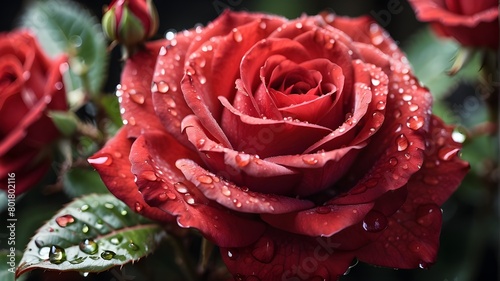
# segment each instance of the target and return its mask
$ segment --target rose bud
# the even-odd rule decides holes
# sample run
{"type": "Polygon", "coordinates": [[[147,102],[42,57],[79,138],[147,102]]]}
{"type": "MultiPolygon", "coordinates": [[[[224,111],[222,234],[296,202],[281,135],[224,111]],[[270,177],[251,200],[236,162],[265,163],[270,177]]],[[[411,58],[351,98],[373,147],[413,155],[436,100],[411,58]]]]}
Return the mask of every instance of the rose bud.
{"type": "Polygon", "coordinates": [[[442,220],[441,206],[459,185],[470,166],[458,156],[461,145],[452,139],[452,128],[431,113],[432,95],[416,78],[404,54],[384,30],[368,17],[350,18],[329,14],[302,17],[292,20],[273,15],[227,11],[209,25],[178,33],[173,37],[148,43],[126,61],[116,94],[119,98],[124,126],[102,149],[89,159],[110,191],[137,212],[156,221],[197,229],[206,238],[218,246],[229,271],[239,280],[336,280],[348,270],[354,260],[392,268],[426,268],[436,261],[442,220]]]}
{"type": "Polygon", "coordinates": [[[52,60],[45,55],[32,34],[24,31],[5,33],[0,34],[0,121],[0,169],[1,189],[7,190],[8,174],[13,172],[16,176],[15,185],[15,194],[20,194],[35,185],[45,174],[50,168],[52,157],[51,145],[61,134],[48,114],[52,111],[65,112],[68,107],[61,73],[62,65],[66,62],[66,58],[62,56],[52,60]]]}
{"type": "Polygon", "coordinates": [[[150,38],[157,32],[159,22],[156,8],[151,0],[114,0],[108,7],[102,18],[102,23],[104,32],[110,39],[118,42],[130,49],[142,43],[149,38],[150,38]]]}
{"type": "Polygon", "coordinates": [[[417,18],[421,21],[431,23],[432,27],[436,34],[442,37],[449,37],[453,38],[463,45],[470,47],[488,47],[497,50],[499,46],[499,23],[498,6],[499,4],[497,0],[448,0],[444,1],[432,0],[409,0],[416,13],[417,18]]]}

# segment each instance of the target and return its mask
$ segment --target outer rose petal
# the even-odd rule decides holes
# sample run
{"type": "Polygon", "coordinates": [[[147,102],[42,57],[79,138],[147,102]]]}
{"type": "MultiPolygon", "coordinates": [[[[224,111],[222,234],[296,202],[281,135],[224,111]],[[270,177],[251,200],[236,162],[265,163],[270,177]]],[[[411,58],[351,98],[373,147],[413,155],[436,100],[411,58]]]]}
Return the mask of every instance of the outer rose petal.
{"type": "Polygon", "coordinates": [[[417,18],[421,21],[430,22],[438,35],[454,38],[462,44],[468,46],[485,46],[497,50],[499,45],[499,17],[498,2],[494,0],[462,1],[460,0],[448,1],[422,0],[409,0],[410,3],[413,7],[416,13],[417,18]]]}
{"type": "Polygon", "coordinates": [[[145,202],[143,197],[138,188],[134,182],[134,176],[131,171],[131,164],[128,158],[133,140],[128,138],[129,133],[125,127],[120,129],[113,139],[107,142],[105,146],[98,152],[88,159],[89,163],[98,171],[104,183],[113,195],[124,202],[132,209],[144,216],[157,221],[166,222],[174,221],[174,217],[165,213],[159,209],[151,207],[145,202]]]}
{"type": "Polygon", "coordinates": [[[469,169],[469,165],[457,156],[460,146],[451,139],[452,127],[445,127],[441,120],[434,118],[432,122],[431,135],[426,152],[426,156],[423,168],[410,179],[407,185],[408,195],[406,201],[400,209],[388,219],[388,227],[377,239],[358,250],[356,254],[360,260],[376,265],[401,268],[414,268],[418,266],[425,268],[436,261],[439,242],[439,235],[441,227],[441,210],[439,206],[454,192],[469,169]]]}
{"type": "Polygon", "coordinates": [[[301,236],[272,229],[269,229],[259,240],[249,247],[236,249],[228,248],[221,248],[221,254],[229,270],[234,276],[236,280],[336,280],[346,272],[354,258],[353,253],[349,252],[337,251],[339,244],[327,238],[301,236]]]}
{"type": "Polygon", "coordinates": [[[145,48],[140,50],[127,60],[121,76],[121,85],[117,87],[116,94],[119,98],[123,121],[130,137],[136,137],[140,135],[143,130],[149,130],[162,129],[163,127],[158,117],[155,113],[153,105],[153,101],[151,91],[151,84],[153,76],[153,71],[160,47],[164,44],[164,41],[156,41],[151,43],[146,44],[145,48]]]}
{"type": "Polygon", "coordinates": [[[185,160],[177,160],[182,158],[191,159],[197,159],[196,155],[182,146],[172,137],[159,131],[143,134],[134,142],[130,155],[130,160],[132,164],[132,172],[137,176],[137,184],[147,203],[164,211],[167,216],[175,215],[179,226],[186,228],[192,227],[198,229],[206,237],[218,245],[225,247],[242,247],[254,242],[265,230],[264,224],[247,215],[233,212],[208,199],[190,182],[184,176],[181,171],[184,167],[185,160]],[[173,149],[176,153],[170,153],[173,149]]]}

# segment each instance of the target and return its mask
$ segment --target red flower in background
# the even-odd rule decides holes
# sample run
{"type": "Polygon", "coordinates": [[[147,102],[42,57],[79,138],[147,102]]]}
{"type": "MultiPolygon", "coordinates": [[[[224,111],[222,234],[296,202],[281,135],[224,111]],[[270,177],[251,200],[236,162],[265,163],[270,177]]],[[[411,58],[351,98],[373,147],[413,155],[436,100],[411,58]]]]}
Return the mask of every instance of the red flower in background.
{"type": "Polygon", "coordinates": [[[497,50],[499,46],[499,35],[500,31],[499,26],[499,17],[498,12],[499,8],[499,4],[497,0],[477,0],[473,1],[467,0],[409,0],[414,9],[419,20],[425,22],[430,22],[436,33],[441,36],[454,38],[463,45],[477,47],[488,47],[497,50]]]}
{"type": "Polygon", "coordinates": [[[0,34],[0,166],[1,188],[7,191],[7,181],[8,173],[16,173],[16,194],[20,194],[37,183],[50,167],[52,157],[48,145],[61,135],[51,120],[46,114],[48,110],[66,110],[67,106],[60,68],[61,64],[66,61],[64,56],[52,61],[45,55],[32,35],[24,30],[0,34]]]}
{"type": "Polygon", "coordinates": [[[143,215],[162,222],[175,222],[182,227],[193,227],[220,247],[222,255],[231,273],[242,279],[253,275],[261,280],[308,280],[315,277],[332,281],[343,274],[355,258],[376,265],[400,268],[426,267],[436,260],[441,224],[441,205],[457,187],[468,170],[468,165],[457,156],[460,146],[452,140],[450,127],[431,114],[431,94],[416,80],[404,55],[382,28],[366,17],[352,19],[326,14],[290,20],[270,15],[227,12],[206,26],[178,33],[175,38],[148,43],[146,48],[128,59],[117,91],[125,125],[107,145],[89,160],[113,194],[143,215]]]}

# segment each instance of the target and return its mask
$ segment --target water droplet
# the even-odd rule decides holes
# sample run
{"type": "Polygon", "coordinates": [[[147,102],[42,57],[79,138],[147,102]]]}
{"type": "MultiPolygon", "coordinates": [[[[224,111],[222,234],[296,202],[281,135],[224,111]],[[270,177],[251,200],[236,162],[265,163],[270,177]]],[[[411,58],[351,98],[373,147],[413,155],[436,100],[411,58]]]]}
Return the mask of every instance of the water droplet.
{"type": "Polygon", "coordinates": [[[85,234],[88,233],[89,229],[88,225],[84,224],[82,228],[82,232],[85,234]]]}
{"type": "Polygon", "coordinates": [[[328,206],[320,206],[315,209],[316,213],[321,214],[327,214],[331,212],[331,208],[328,206]]]}
{"type": "Polygon", "coordinates": [[[130,94],[129,92],[130,99],[134,102],[141,105],[144,104],[145,100],[145,96],[141,94],[137,93],[133,94],[132,91],[130,94]]]}
{"type": "Polygon", "coordinates": [[[156,85],[157,90],[156,92],[162,93],[166,93],[168,92],[170,88],[168,83],[164,81],[159,81],[156,85]]]}
{"type": "Polygon", "coordinates": [[[385,101],[379,101],[376,105],[376,109],[379,110],[384,110],[386,106],[386,105],[385,101]]]}
{"type": "Polygon", "coordinates": [[[108,166],[112,164],[113,160],[110,155],[104,154],[102,154],[102,155],[95,158],[89,158],[88,161],[91,164],[101,165],[105,165],[108,166]]]}
{"type": "Polygon", "coordinates": [[[119,213],[123,216],[126,216],[128,214],[127,210],[123,210],[119,213]]]}
{"type": "Polygon", "coordinates": [[[87,204],[85,204],[81,206],[80,209],[83,213],[84,212],[90,209],[90,206],[87,204]]]}
{"type": "Polygon", "coordinates": [[[259,24],[259,27],[264,30],[267,28],[267,25],[265,21],[261,21],[259,24]]]}
{"type": "Polygon", "coordinates": [[[195,204],[195,200],[191,195],[190,193],[186,193],[185,195],[184,193],[185,201],[186,203],[190,205],[191,205],[195,204]]]}
{"type": "Polygon", "coordinates": [[[79,243],[79,249],[83,252],[90,255],[97,253],[98,249],[98,246],[96,242],[91,239],[85,239],[79,243]]]}
{"type": "Polygon", "coordinates": [[[303,162],[309,165],[314,165],[318,163],[319,162],[317,158],[315,156],[309,155],[307,155],[302,157],[303,162]]]}
{"type": "Polygon", "coordinates": [[[201,175],[197,177],[197,179],[200,183],[205,184],[211,184],[213,181],[212,177],[208,175],[201,175]]]}
{"type": "Polygon", "coordinates": [[[267,238],[263,237],[254,244],[252,251],[252,256],[259,261],[263,263],[270,263],[273,259],[275,255],[275,245],[274,241],[269,238],[267,238]]]}
{"type": "Polygon", "coordinates": [[[419,264],[419,268],[424,269],[429,269],[432,265],[432,263],[428,263],[423,261],[420,261],[419,264]]]}
{"type": "Polygon", "coordinates": [[[413,97],[411,96],[413,95],[408,94],[404,94],[402,97],[403,100],[406,101],[411,101],[413,97]]]}
{"type": "Polygon", "coordinates": [[[79,264],[85,261],[87,257],[77,257],[73,259],[74,260],[68,261],[72,264],[79,264]]]}
{"type": "Polygon", "coordinates": [[[363,220],[362,226],[365,231],[370,232],[379,232],[383,230],[387,227],[388,221],[385,215],[377,211],[373,210],[367,214],[363,220]]]}
{"type": "Polygon", "coordinates": [[[75,218],[71,215],[64,215],[57,218],[56,219],[56,223],[61,227],[66,227],[66,226],[71,224],[75,222],[75,218]]]}
{"type": "Polygon", "coordinates": [[[239,200],[235,199],[234,198],[233,203],[237,208],[239,208],[243,205],[242,204],[239,200]]]}
{"type": "Polygon", "coordinates": [[[236,260],[239,256],[239,254],[238,250],[234,249],[232,250],[228,250],[227,253],[228,258],[232,260],[236,260]]]}
{"type": "Polygon", "coordinates": [[[241,33],[237,28],[233,28],[232,33],[233,31],[233,39],[237,42],[241,42],[243,39],[243,37],[241,33]]]}
{"type": "Polygon", "coordinates": [[[50,247],[49,256],[49,261],[54,264],[60,264],[66,260],[66,254],[64,249],[58,246],[54,245],[50,247]]]}
{"type": "Polygon", "coordinates": [[[452,134],[452,138],[455,142],[459,143],[463,143],[465,141],[466,137],[466,135],[459,131],[460,130],[455,129],[452,134]]]}
{"type": "Polygon", "coordinates": [[[376,86],[380,85],[380,80],[372,78],[371,81],[372,85],[376,86]]]}
{"type": "Polygon", "coordinates": [[[227,186],[223,186],[221,192],[223,195],[229,197],[231,194],[231,192],[227,186]]]}
{"type": "Polygon", "coordinates": [[[247,166],[250,162],[251,156],[247,154],[239,154],[235,156],[235,160],[236,164],[240,167],[243,167],[247,166]]]}
{"type": "Polygon", "coordinates": [[[107,202],[103,205],[108,209],[113,209],[115,206],[111,203],[107,202]]]}
{"type": "Polygon", "coordinates": [[[134,251],[138,251],[139,250],[139,246],[132,242],[131,242],[128,244],[128,248],[134,251]]]}
{"type": "Polygon", "coordinates": [[[424,117],[420,116],[411,116],[413,117],[409,117],[406,124],[408,128],[412,129],[413,130],[417,130],[421,128],[424,124],[424,117]]]}
{"type": "Polygon", "coordinates": [[[455,157],[459,151],[461,149],[454,147],[442,147],[438,152],[438,158],[444,161],[449,161],[455,157]]]}
{"type": "Polygon", "coordinates": [[[119,235],[117,236],[115,236],[110,239],[110,243],[114,245],[117,245],[121,243],[123,239],[123,237],[119,235]]]}
{"type": "Polygon", "coordinates": [[[410,104],[409,106],[409,110],[412,112],[414,112],[418,110],[419,108],[420,107],[416,104],[410,104]]]}
{"type": "Polygon", "coordinates": [[[398,164],[398,160],[394,157],[390,158],[389,162],[391,166],[396,166],[398,164]]]}
{"type": "Polygon", "coordinates": [[[188,188],[187,187],[184,183],[180,182],[178,182],[174,184],[175,188],[178,191],[176,192],[182,193],[186,193],[188,192],[188,188]]]}
{"type": "Polygon", "coordinates": [[[149,181],[155,181],[157,180],[157,176],[154,171],[148,170],[147,171],[143,171],[141,174],[141,177],[149,181]]]}
{"type": "Polygon", "coordinates": [[[397,136],[396,142],[398,151],[403,151],[407,149],[409,144],[408,140],[404,134],[401,134],[398,138],[397,136]]]}
{"type": "Polygon", "coordinates": [[[111,251],[105,250],[107,251],[103,251],[100,256],[102,256],[100,257],[106,260],[110,260],[117,254],[111,251]]]}
{"type": "Polygon", "coordinates": [[[142,211],[143,207],[139,202],[136,202],[135,204],[135,208],[136,212],[140,213],[142,211]]]}

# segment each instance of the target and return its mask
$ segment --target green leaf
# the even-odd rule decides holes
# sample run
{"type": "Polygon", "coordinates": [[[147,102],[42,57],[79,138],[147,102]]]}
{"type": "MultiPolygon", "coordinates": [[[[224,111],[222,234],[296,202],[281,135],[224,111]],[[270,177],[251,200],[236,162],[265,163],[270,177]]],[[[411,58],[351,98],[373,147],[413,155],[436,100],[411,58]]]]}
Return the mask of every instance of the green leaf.
{"type": "Polygon", "coordinates": [[[73,112],[69,111],[68,112],[64,111],[51,111],[47,113],[49,114],[48,115],[52,120],[55,125],[58,129],[63,135],[68,137],[73,135],[75,132],[77,128],[78,118],[73,112]]]}
{"type": "Polygon", "coordinates": [[[37,37],[45,51],[51,56],[55,56],[61,54],[68,54],[71,69],[70,78],[65,81],[68,92],[84,87],[94,94],[98,94],[102,88],[106,77],[107,61],[107,46],[99,24],[97,18],[93,16],[76,3],[72,1],[64,1],[52,0],[50,1],[37,1],[28,8],[22,19],[22,26],[32,30],[37,37]]]}
{"type": "Polygon", "coordinates": [[[481,62],[478,55],[474,56],[456,75],[450,77],[447,73],[452,65],[460,46],[456,43],[450,40],[442,40],[436,37],[430,29],[426,28],[412,36],[404,47],[408,59],[412,65],[415,73],[418,78],[424,85],[428,87],[435,98],[439,100],[443,99],[448,92],[456,87],[461,80],[472,81],[476,81],[479,76],[479,71],[481,67],[481,62]]]}
{"type": "Polygon", "coordinates": [[[167,235],[160,226],[131,211],[125,204],[111,195],[102,195],[92,194],[73,201],[61,210],[43,226],[37,232],[28,244],[18,268],[16,272],[16,276],[37,268],[63,271],[100,272],[115,266],[122,265],[139,259],[151,253],[167,235]]]}
{"type": "Polygon", "coordinates": [[[100,103],[107,115],[111,120],[118,128],[122,126],[122,120],[120,112],[119,103],[117,98],[113,95],[103,95],[101,98],[100,103]]]}
{"type": "MultiPolygon", "coordinates": [[[[0,280],[5,281],[12,281],[16,280],[15,275],[15,271],[16,267],[20,260],[22,255],[19,251],[12,251],[12,249],[5,249],[0,251],[0,280]]],[[[17,281],[21,281],[25,279],[23,275],[22,277],[17,279],[17,281]]]]}
{"type": "Polygon", "coordinates": [[[71,197],[77,197],[93,193],[105,194],[109,193],[106,187],[102,181],[98,173],[94,170],[82,168],[74,168],[66,172],[63,176],[63,181],[64,191],[71,197]]]}

